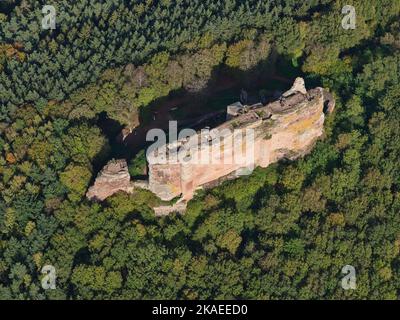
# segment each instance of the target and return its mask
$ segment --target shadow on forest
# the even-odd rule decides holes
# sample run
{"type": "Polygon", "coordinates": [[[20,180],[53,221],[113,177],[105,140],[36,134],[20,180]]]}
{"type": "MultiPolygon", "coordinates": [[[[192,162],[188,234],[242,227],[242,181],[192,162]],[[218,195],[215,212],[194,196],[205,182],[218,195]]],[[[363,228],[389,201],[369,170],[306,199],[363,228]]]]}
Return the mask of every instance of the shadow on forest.
{"type": "Polygon", "coordinates": [[[22,0],[17,0],[13,2],[0,1],[0,13],[6,14],[7,15],[11,13],[15,8],[21,4],[22,0]]]}

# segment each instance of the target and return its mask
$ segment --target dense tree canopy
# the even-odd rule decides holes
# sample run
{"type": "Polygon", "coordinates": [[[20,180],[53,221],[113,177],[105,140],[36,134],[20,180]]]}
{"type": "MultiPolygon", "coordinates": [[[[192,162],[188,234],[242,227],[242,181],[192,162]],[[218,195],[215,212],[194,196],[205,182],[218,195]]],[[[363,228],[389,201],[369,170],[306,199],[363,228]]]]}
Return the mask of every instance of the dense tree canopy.
{"type": "MultiPolygon", "coordinates": [[[[400,0],[322,0],[302,1],[292,0],[266,1],[162,0],[130,1],[108,0],[57,1],[57,30],[41,30],[43,1],[29,0],[0,2],[0,299],[158,299],[224,299],[237,298],[260,299],[313,299],[398,298],[400,285],[400,114],[400,17],[400,0]],[[326,122],[326,135],[308,156],[295,162],[275,164],[265,169],[257,168],[253,174],[200,193],[189,204],[186,214],[156,218],[150,206],[156,200],[149,192],[119,193],[101,203],[90,202],[84,197],[98,170],[110,157],[111,144],[97,123],[102,114],[131,129],[138,125],[138,114],[151,103],[178,90],[196,92],[206,89],[215,72],[251,73],[261,65],[271,68],[278,56],[288,61],[313,84],[323,85],[333,92],[337,101],[337,110],[326,122]],[[346,291],[340,286],[342,268],[350,264],[357,269],[357,289],[346,291]],[[357,12],[357,29],[343,30],[341,8],[346,4],[354,5],[357,12]],[[45,291],[41,285],[43,265],[53,265],[57,272],[57,289],[45,291]]],[[[130,170],[139,175],[144,161],[139,157],[131,161],[130,170]]]]}

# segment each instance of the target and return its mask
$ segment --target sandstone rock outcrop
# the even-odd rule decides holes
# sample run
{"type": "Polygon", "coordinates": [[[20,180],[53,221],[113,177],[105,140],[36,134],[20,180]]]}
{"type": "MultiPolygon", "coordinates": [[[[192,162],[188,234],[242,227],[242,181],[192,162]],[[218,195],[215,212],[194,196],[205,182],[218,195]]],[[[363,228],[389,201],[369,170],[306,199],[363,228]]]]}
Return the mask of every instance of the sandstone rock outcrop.
{"type": "Polygon", "coordinates": [[[317,88],[307,91],[302,78],[297,78],[292,88],[283,94],[277,101],[264,105],[260,103],[249,106],[236,103],[227,107],[227,121],[211,131],[206,130],[206,134],[198,132],[152,150],[148,155],[148,163],[149,177],[148,181],[130,183],[129,174],[125,160],[119,160],[109,163],[100,173],[93,187],[88,190],[87,197],[91,199],[103,200],[117,191],[131,192],[133,188],[141,187],[150,190],[162,200],[169,201],[176,198],[180,199],[173,205],[154,208],[156,215],[165,215],[171,212],[183,212],[187,202],[193,197],[196,190],[209,187],[226,179],[230,179],[245,172],[250,173],[255,166],[265,167],[282,159],[294,160],[310,152],[317,140],[323,135],[325,115],[333,111],[335,104],[333,96],[323,88],[317,88]],[[209,162],[195,161],[205,156],[209,162]],[[236,154],[241,156],[243,161],[236,161],[236,154]],[[159,157],[159,152],[165,152],[165,157],[159,157]],[[238,131],[242,133],[242,138],[238,140],[238,131]]]}
{"type": "Polygon", "coordinates": [[[131,186],[130,177],[126,160],[122,159],[118,160],[113,160],[109,161],[107,165],[101,170],[96,179],[94,185],[90,187],[86,195],[88,199],[93,200],[102,201],[119,191],[131,192],[133,188],[131,186]]]}
{"type": "Polygon", "coordinates": [[[285,98],[297,93],[302,93],[303,95],[307,94],[307,91],[305,87],[305,83],[303,78],[298,78],[300,77],[296,78],[293,85],[291,89],[285,92],[282,96],[285,98]]]}
{"type": "Polygon", "coordinates": [[[321,87],[306,92],[303,79],[297,78],[292,88],[283,95],[279,100],[264,106],[260,104],[245,107],[235,103],[228,108],[230,120],[216,128],[219,132],[226,130],[228,134],[221,143],[218,138],[211,138],[209,142],[201,142],[200,134],[193,135],[188,139],[178,141],[168,145],[167,163],[157,162],[156,149],[149,157],[149,189],[163,200],[170,200],[177,197],[181,197],[181,201],[187,201],[191,199],[197,189],[205,186],[222,177],[228,176],[249,165],[233,161],[233,154],[245,148],[245,136],[240,143],[233,142],[236,130],[254,129],[254,149],[251,159],[253,166],[265,167],[284,158],[292,160],[307,154],[312,148],[319,137],[323,136],[323,126],[325,117],[324,108],[327,104],[330,112],[334,104],[333,97],[321,87]],[[200,153],[207,154],[211,161],[205,164],[194,162],[174,161],[170,159],[171,150],[175,151],[180,159],[184,159],[185,157],[198,159],[200,153]],[[228,154],[228,161],[222,161],[221,148],[228,154]],[[219,150],[215,151],[213,147],[215,141],[220,142],[219,150]]]}

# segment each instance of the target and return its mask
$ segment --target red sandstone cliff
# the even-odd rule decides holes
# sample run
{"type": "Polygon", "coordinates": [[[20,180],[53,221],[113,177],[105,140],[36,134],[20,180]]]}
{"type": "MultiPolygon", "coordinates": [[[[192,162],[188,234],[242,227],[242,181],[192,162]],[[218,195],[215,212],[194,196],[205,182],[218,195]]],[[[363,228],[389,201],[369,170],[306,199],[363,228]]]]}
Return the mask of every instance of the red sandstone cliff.
{"type": "MultiPolygon", "coordinates": [[[[307,91],[302,78],[298,78],[291,89],[283,94],[279,100],[264,106],[260,104],[252,106],[243,106],[237,104],[229,116],[228,121],[216,128],[218,132],[225,132],[223,139],[219,136],[210,136],[206,142],[201,134],[195,134],[187,138],[179,140],[164,147],[167,152],[167,160],[165,164],[157,158],[158,149],[152,151],[149,155],[149,181],[132,183],[137,187],[147,188],[160,198],[167,201],[180,196],[178,206],[170,207],[166,206],[155,208],[156,214],[163,215],[171,211],[184,210],[184,203],[192,198],[196,189],[211,185],[225,177],[231,176],[245,167],[258,166],[265,167],[284,158],[293,160],[306,154],[312,149],[315,143],[323,134],[323,126],[325,118],[325,112],[329,113],[333,111],[335,103],[331,94],[322,88],[317,88],[307,91]],[[247,139],[250,134],[246,132],[251,132],[251,137],[254,144],[250,151],[251,156],[246,155],[245,163],[236,161],[233,155],[244,151],[250,145],[247,139]],[[236,140],[236,132],[241,130],[245,133],[242,140],[236,140]],[[205,155],[209,162],[190,161],[190,159],[199,159],[205,155]],[[186,161],[178,161],[171,156],[172,150],[177,157],[186,161]]],[[[91,199],[103,200],[117,191],[124,191],[129,192],[133,188],[130,183],[129,174],[124,160],[118,160],[107,165],[99,175],[93,187],[88,190],[87,197],[91,199]]]]}
{"type": "Polygon", "coordinates": [[[101,171],[98,175],[93,186],[89,188],[89,189],[86,195],[88,199],[102,201],[119,191],[130,192],[132,189],[130,181],[130,177],[126,160],[120,159],[122,160],[111,160],[101,171]]]}

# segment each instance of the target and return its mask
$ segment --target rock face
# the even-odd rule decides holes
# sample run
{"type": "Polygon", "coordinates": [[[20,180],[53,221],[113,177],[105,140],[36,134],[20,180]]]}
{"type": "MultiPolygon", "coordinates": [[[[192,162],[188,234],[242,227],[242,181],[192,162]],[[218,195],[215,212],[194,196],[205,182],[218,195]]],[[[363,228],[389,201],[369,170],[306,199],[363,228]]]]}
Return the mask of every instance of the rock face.
{"type": "Polygon", "coordinates": [[[212,137],[205,143],[199,133],[192,136],[167,145],[167,162],[158,162],[156,154],[159,150],[154,150],[148,158],[149,164],[149,189],[163,200],[168,201],[177,197],[182,201],[186,202],[192,198],[196,190],[211,185],[215,181],[224,177],[229,177],[247,167],[265,167],[284,158],[292,160],[307,154],[311,150],[315,143],[323,134],[323,127],[325,116],[324,111],[332,111],[334,106],[333,98],[328,92],[321,88],[316,88],[306,92],[303,79],[298,78],[291,89],[283,94],[279,100],[264,106],[260,104],[245,106],[234,104],[228,107],[228,121],[216,128],[220,132],[226,130],[227,134],[222,141],[216,137],[212,137]],[[247,163],[234,161],[234,154],[244,154],[240,151],[246,148],[247,133],[243,135],[242,141],[236,142],[234,133],[238,130],[244,131],[251,128],[253,132],[254,147],[247,163]],[[204,164],[197,161],[191,162],[190,159],[197,159],[205,154],[212,160],[204,164]],[[172,151],[176,152],[179,159],[189,158],[189,162],[171,160],[172,151]],[[221,150],[225,152],[223,161],[221,155],[221,150]]]}
{"type": "Polygon", "coordinates": [[[98,175],[93,186],[89,188],[89,189],[86,195],[88,199],[93,200],[102,201],[119,191],[131,192],[133,188],[132,189],[130,181],[130,177],[126,160],[120,159],[122,160],[111,160],[101,171],[98,175]]]}
{"type": "Polygon", "coordinates": [[[307,91],[305,87],[305,83],[303,78],[298,78],[300,77],[296,78],[294,83],[291,89],[284,93],[283,94],[282,96],[285,98],[297,93],[302,93],[303,95],[307,94],[307,91]]]}
{"type": "Polygon", "coordinates": [[[277,101],[264,105],[260,103],[249,106],[236,103],[227,107],[227,121],[213,130],[190,135],[154,149],[148,153],[148,161],[149,177],[148,181],[141,181],[131,182],[126,162],[125,160],[111,161],[99,174],[94,185],[86,194],[89,199],[103,200],[109,196],[119,191],[132,192],[133,188],[147,188],[164,201],[169,201],[176,198],[180,199],[173,205],[154,208],[156,215],[165,215],[171,212],[184,212],[187,202],[193,197],[196,190],[202,188],[212,187],[224,180],[231,179],[244,174],[250,174],[252,169],[258,166],[265,167],[282,159],[294,160],[310,152],[317,140],[322,136],[324,131],[323,127],[325,116],[334,110],[335,104],[333,96],[323,88],[317,88],[307,91],[302,78],[298,78],[291,89],[283,94],[277,101]],[[163,152],[164,157],[159,157],[159,152],[163,152]],[[239,140],[238,131],[242,134],[239,140]],[[206,162],[198,161],[206,158],[206,162]],[[237,154],[241,160],[237,161],[237,154]]]}

